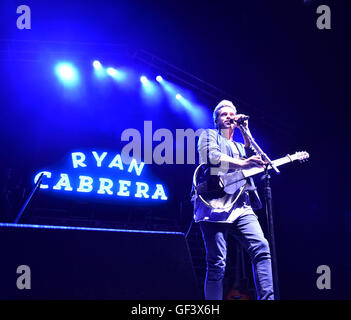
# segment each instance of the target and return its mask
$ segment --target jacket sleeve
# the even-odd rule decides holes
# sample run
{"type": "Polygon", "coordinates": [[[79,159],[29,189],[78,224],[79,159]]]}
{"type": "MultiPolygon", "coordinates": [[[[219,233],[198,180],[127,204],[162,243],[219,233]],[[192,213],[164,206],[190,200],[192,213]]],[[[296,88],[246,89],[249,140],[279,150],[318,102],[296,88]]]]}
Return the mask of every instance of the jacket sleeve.
{"type": "Polygon", "coordinates": [[[199,138],[198,144],[198,148],[199,156],[200,163],[204,163],[214,165],[218,165],[220,164],[221,152],[220,147],[218,144],[218,134],[215,130],[211,129],[209,129],[202,132],[199,138]]]}

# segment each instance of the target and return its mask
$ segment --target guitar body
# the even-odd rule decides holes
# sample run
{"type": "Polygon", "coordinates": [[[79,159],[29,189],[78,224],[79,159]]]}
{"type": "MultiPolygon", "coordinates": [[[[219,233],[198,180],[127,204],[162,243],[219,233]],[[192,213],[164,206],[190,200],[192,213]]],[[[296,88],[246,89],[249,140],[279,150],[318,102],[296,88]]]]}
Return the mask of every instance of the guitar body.
{"type": "Polygon", "coordinates": [[[206,166],[203,166],[198,174],[199,177],[197,185],[197,193],[201,196],[207,201],[215,199],[219,199],[229,194],[237,194],[241,187],[243,187],[247,182],[246,178],[243,176],[242,171],[239,170],[220,175],[210,174],[211,168],[206,166]]]}
{"type": "Polygon", "coordinates": [[[203,197],[207,201],[224,197],[225,193],[222,182],[219,176],[210,174],[211,168],[206,165],[201,165],[198,167],[197,178],[198,176],[197,187],[197,194],[203,197]]]}

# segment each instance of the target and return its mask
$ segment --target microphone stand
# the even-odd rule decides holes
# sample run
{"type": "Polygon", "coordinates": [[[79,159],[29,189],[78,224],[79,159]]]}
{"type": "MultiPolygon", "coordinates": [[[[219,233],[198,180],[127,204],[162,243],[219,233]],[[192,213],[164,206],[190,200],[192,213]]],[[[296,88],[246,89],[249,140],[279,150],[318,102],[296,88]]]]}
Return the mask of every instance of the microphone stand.
{"type": "Polygon", "coordinates": [[[258,145],[254,139],[249,131],[244,127],[243,123],[237,122],[240,129],[246,136],[250,142],[250,146],[256,154],[261,156],[263,160],[264,160],[268,163],[265,167],[264,175],[263,175],[262,179],[264,182],[264,190],[266,215],[267,219],[268,236],[268,240],[271,246],[272,272],[273,278],[274,292],[274,296],[276,300],[280,300],[279,284],[278,277],[277,261],[275,241],[274,230],[273,218],[272,205],[272,192],[270,184],[270,176],[268,170],[270,165],[278,175],[280,172],[274,164],[258,145]]]}
{"type": "Polygon", "coordinates": [[[26,201],[22,207],[15,220],[14,223],[17,224],[21,217],[27,206],[31,200],[35,192],[39,187],[42,181],[42,178],[44,174],[43,172],[39,177],[38,180],[32,190],[29,196],[26,201]]]}

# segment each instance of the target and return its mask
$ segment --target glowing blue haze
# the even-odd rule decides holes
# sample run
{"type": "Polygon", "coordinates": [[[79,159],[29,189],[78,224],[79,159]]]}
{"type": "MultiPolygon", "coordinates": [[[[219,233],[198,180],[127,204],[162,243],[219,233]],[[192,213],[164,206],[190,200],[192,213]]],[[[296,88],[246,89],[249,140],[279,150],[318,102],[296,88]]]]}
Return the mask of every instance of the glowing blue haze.
{"type": "Polygon", "coordinates": [[[78,71],[73,65],[73,64],[65,62],[60,62],[62,63],[57,63],[55,67],[55,72],[60,81],[66,86],[76,86],[79,82],[79,76],[78,71]]]}

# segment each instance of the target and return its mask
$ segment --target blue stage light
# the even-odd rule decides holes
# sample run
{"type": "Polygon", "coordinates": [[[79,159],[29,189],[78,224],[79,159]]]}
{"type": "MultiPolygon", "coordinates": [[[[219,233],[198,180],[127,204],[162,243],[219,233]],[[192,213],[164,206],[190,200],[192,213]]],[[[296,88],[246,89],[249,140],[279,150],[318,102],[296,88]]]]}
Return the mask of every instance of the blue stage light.
{"type": "Polygon", "coordinates": [[[107,72],[110,76],[114,77],[117,76],[118,72],[115,68],[109,67],[108,69],[107,67],[107,72]]]}
{"type": "Polygon", "coordinates": [[[159,74],[156,78],[156,82],[157,80],[160,84],[163,80],[163,79],[159,74]]]}
{"type": "Polygon", "coordinates": [[[93,62],[93,67],[97,70],[101,70],[102,68],[102,63],[101,65],[100,61],[96,60],[93,62]]]}
{"type": "Polygon", "coordinates": [[[56,64],[55,71],[56,74],[63,83],[63,84],[67,85],[72,86],[76,85],[79,81],[79,78],[77,69],[70,63],[62,63],[64,62],[56,64]]]}
{"type": "Polygon", "coordinates": [[[140,78],[141,83],[146,84],[149,82],[147,78],[148,77],[142,76],[140,78]]]}
{"type": "Polygon", "coordinates": [[[163,88],[166,93],[169,100],[170,105],[175,111],[180,112],[185,111],[195,126],[196,127],[201,128],[206,127],[210,125],[207,121],[211,118],[208,108],[195,102],[190,92],[188,92],[181,87],[164,79],[160,83],[159,87],[163,88]]]}
{"type": "Polygon", "coordinates": [[[118,70],[112,67],[110,67],[106,69],[106,73],[118,82],[124,81],[127,77],[127,72],[119,69],[118,70]]]}
{"type": "Polygon", "coordinates": [[[154,103],[160,100],[160,88],[158,87],[154,81],[150,81],[146,76],[142,75],[140,78],[141,86],[142,88],[141,93],[147,103],[154,103]]]}
{"type": "Polygon", "coordinates": [[[102,65],[100,61],[96,60],[93,61],[94,72],[95,76],[99,78],[102,78],[106,76],[106,70],[102,65]]]}

